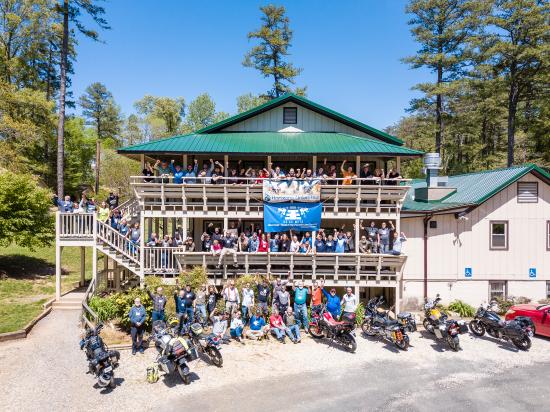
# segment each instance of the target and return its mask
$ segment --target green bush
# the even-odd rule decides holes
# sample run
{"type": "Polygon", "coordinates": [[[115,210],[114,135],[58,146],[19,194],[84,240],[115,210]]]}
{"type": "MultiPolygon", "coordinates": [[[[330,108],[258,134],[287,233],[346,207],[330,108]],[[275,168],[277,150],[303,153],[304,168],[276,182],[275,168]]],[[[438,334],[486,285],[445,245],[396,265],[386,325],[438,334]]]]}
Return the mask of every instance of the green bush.
{"type": "Polygon", "coordinates": [[[365,314],[365,307],[363,303],[361,302],[358,303],[355,313],[356,315],[356,325],[361,325],[363,322],[365,314]]]}
{"type": "Polygon", "coordinates": [[[537,302],[540,304],[545,305],[550,304],[550,298],[545,298],[547,299],[542,299],[537,302]]]}
{"type": "Polygon", "coordinates": [[[476,309],[472,306],[460,300],[454,300],[448,307],[448,309],[453,312],[457,313],[462,317],[472,317],[476,314],[476,309]]]}
{"type": "Polygon", "coordinates": [[[208,283],[207,275],[205,269],[201,266],[194,266],[190,271],[184,272],[179,276],[179,284],[182,286],[189,285],[195,290],[201,286],[208,283]]]}
{"type": "Polygon", "coordinates": [[[90,299],[89,303],[89,307],[96,313],[100,321],[104,321],[111,320],[115,318],[118,311],[118,308],[116,304],[110,297],[103,298],[95,296],[90,299]]]}

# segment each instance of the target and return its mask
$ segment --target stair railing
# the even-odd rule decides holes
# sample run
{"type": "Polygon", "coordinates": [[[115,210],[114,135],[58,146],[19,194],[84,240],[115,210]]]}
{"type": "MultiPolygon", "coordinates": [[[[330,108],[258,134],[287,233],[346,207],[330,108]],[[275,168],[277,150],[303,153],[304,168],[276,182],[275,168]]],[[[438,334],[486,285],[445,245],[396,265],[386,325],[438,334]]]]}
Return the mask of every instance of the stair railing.
{"type": "Polygon", "coordinates": [[[136,264],[139,265],[140,261],[139,259],[140,253],[140,244],[133,242],[119,232],[103,222],[97,221],[97,238],[105,244],[136,264]]]}

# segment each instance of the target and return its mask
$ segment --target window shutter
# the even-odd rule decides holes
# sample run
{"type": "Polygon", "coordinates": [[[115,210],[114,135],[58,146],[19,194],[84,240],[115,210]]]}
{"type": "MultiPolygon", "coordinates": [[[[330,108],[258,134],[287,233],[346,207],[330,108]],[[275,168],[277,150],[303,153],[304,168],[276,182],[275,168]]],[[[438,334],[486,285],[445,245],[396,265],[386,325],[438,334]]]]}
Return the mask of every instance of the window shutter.
{"type": "Polygon", "coordinates": [[[538,182],[518,182],[517,187],[517,203],[538,203],[538,182]]]}
{"type": "Polygon", "coordinates": [[[283,124],[297,124],[297,108],[295,107],[284,107],[283,110],[283,124]]]}

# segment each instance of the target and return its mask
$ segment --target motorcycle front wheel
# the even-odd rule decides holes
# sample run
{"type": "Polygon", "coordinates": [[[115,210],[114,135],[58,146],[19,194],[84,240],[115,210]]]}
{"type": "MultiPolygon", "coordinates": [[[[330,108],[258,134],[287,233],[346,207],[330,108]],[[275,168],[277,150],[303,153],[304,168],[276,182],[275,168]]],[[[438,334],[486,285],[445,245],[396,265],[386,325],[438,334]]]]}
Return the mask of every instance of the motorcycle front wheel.
{"type": "Polygon", "coordinates": [[[221,353],[217,348],[213,347],[207,347],[207,349],[206,350],[210,358],[210,359],[214,365],[221,368],[223,365],[223,358],[221,353]]]}
{"type": "Polygon", "coordinates": [[[404,351],[405,351],[408,349],[409,345],[409,338],[407,335],[403,335],[403,339],[398,341],[395,341],[395,345],[400,349],[404,351]]]}
{"type": "Polygon", "coordinates": [[[423,322],[424,329],[430,333],[435,334],[434,327],[430,322],[429,319],[425,318],[423,322]]]}
{"type": "Polygon", "coordinates": [[[451,349],[456,352],[460,350],[459,336],[454,336],[448,335],[447,337],[447,341],[451,349]]]}
{"type": "Polygon", "coordinates": [[[376,333],[372,331],[372,320],[371,318],[364,320],[361,326],[363,332],[368,336],[375,336],[376,334],[376,333]]]}
{"type": "Polygon", "coordinates": [[[471,332],[475,335],[480,337],[484,335],[486,331],[485,327],[482,323],[477,320],[471,320],[469,324],[469,328],[471,332]]]}
{"type": "Polygon", "coordinates": [[[185,373],[184,367],[182,365],[178,365],[177,367],[177,371],[180,377],[185,385],[189,385],[190,383],[190,378],[189,373],[185,373]]]}
{"type": "Polygon", "coordinates": [[[348,352],[353,353],[356,351],[357,345],[355,339],[352,335],[348,333],[345,333],[340,336],[340,340],[341,342],[345,347],[348,352]]]}
{"type": "Polygon", "coordinates": [[[312,337],[318,339],[324,338],[325,336],[321,328],[318,323],[314,324],[311,324],[309,328],[309,331],[312,337]]]}
{"type": "Polygon", "coordinates": [[[531,339],[527,336],[525,336],[519,339],[513,339],[512,341],[515,346],[519,349],[524,351],[528,351],[530,349],[531,345],[531,339]]]}

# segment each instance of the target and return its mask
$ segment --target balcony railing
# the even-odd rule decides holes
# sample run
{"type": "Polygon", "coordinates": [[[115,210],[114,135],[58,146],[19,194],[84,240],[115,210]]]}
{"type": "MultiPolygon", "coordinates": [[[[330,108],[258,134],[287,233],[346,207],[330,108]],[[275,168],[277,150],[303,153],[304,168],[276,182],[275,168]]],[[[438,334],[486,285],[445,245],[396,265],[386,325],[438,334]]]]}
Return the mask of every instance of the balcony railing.
{"type": "MultiPolygon", "coordinates": [[[[222,214],[243,212],[249,214],[254,212],[261,214],[263,210],[263,187],[260,179],[247,179],[248,183],[236,184],[228,184],[229,178],[222,178],[223,183],[215,184],[200,182],[199,178],[196,183],[173,183],[173,177],[165,177],[145,178],[141,176],[132,176],[131,181],[135,196],[144,211],[181,211],[185,213],[197,215],[204,214],[222,214]]],[[[332,179],[330,184],[321,183],[320,200],[323,204],[323,213],[328,214],[336,214],[341,213],[362,215],[366,213],[393,213],[398,212],[409,188],[409,179],[354,179],[354,185],[342,185],[343,179],[332,179]]]]}
{"type": "Polygon", "coordinates": [[[206,252],[192,252],[174,251],[173,255],[184,270],[194,266],[202,266],[206,268],[209,277],[216,279],[224,279],[230,276],[257,272],[262,273],[268,272],[275,275],[287,275],[289,270],[296,279],[311,280],[322,278],[332,283],[343,281],[376,284],[390,284],[396,281],[406,261],[406,255],[392,256],[394,255],[349,253],[341,254],[334,253],[300,254],[279,252],[259,253],[237,253],[237,266],[233,266],[233,257],[229,253],[223,258],[222,265],[218,267],[219,256],[206,252]]]}
{"type": "Polygon", "coordinates": [[[66,213],[56,212],[57,226],[57,238],[63,240],[94,240],[94,225],[95,217],[93,213],[66,213]]]}

